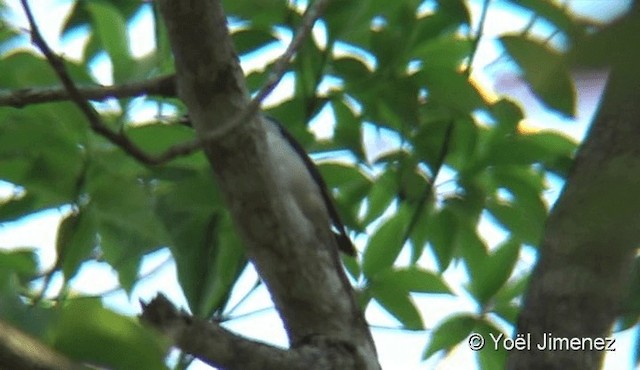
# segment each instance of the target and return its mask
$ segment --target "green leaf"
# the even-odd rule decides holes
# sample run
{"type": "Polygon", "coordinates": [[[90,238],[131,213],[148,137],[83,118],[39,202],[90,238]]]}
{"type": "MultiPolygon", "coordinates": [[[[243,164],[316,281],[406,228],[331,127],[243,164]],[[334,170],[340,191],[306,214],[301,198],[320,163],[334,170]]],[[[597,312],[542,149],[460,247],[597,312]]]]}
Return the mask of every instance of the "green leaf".
{"type": "Polygon", "coordinates": [[[10,182],[21,187],[21,193],[2,206],[4,217],[15,218],[44,209],[70,203],[77,197],[78,183],[82,176],[84,153],[82,149],[83,137],[86,133],[86,124],[80,120],[78,113],[67,103],[31,106],[20,111],[11,109],[0,112],[0,175],[0,179],[10,182]]]}
{"type": "MultiPolygon", "coordinates": [[[[309,107],[309,103],[316,95],[317,88],[321,81],[325,64],[327,50],[321,50],[314,38],[309,38],[307,42],[303,43],[293,63],[294,63],[296,74],[295,84],[296,88],[296,95],[307,98],[307,107],[309,107]]],[[[313,115],[308,115],[304,118],[309,119],[313,115]]]]}
{"type": "Polygon", "coordinates": [[[140,179],[142,169],[121,153],[118,151],[110,153],[101,153],[100,157],[93,160],[88,170],[85,189],[89,202],[86,207],[95,221],[100,238],[100,247],[107,262],[118,271],[120,281],[124,288],[130,291],[136,281],[139,262],[142,256],[167,244],[168,239],[165,230],[153,212],[153,206],[151,194],[152,185],[144,182],[140,179]]]}
{"type": "Polygon", "coordinates": [[[434,328],[429,342],[423,354],[423,359],[428,359],[434,354],[442,350],[448,351],[467,337],[472,332],[478,320],[473,316],[468,314],[457,314],[449,317],[444,320],[435,328],[434,328]]]}
{"type": "Polygon", "coordinates": [[[438,12],[443,13],[446,17],[456,21],[460,25],[469,25],[471,17],[465,1],[461,0],[438,0],[438,12]]]}
{"type": "Polygon", "coordinates": [[[456,117],[466,117],[475,110],[485,108],[485,102],[478,90],[470,83],[466,75],[456,70],[448,68],[434,67],[426,66],[415,74],[416,81],[425,86],[428,91],[429,97],[439,104],[451,110],[456,117]]]}
{"type": "Polygon", "coordinates": [[[512,237],[531,245],[538,245],[541,239],[547,214],[546,208],[541,198],[537,197],[530,197],[525,195],[519,194],[521,196],[512,201],[506,201],[498,199],[490,199],[487,203],[487,209],[496,220],[510,232],[512,237]]]}
{"type": "Polygon", "coordinates": [[[28,249],[0,250],[0,271],[16,273],[22,277],[32,277],[37,273],[38,269],[36,254],[34,250],[28,249]]]}
{"type": "Polygon", "coordinates": [[[385,221],[381,225],[372,235],[364,252],[363,259],[363,271],[365,276],[373,278],[376,274],[392,265],[395,261],[403,247],[403,237],[405,233],[408,219],[406,210],[399,209],[397,213],[385,221]]]}
{"type": "Polygon", "coordinates": [[[372,72],[368,66],[361,59],[351,56],[344,56],[333,60],[331,63],[334,72],[340,77],[344,79],[345,83],[354,87],[371,78],[372,76],[372,72]]]}
{"type": "Polygon", "coordinates": [[[491,113],[497,122],[495,133],[503,135],[511,135],[516,131],[519,123],[524,119],[524,115],[519,105],[512,101],[507,99],[500,99],[491,106],[491,113]]]}
{"type": "Polygon", "coordinates": [[[559,4],[549,1],[527,0],[511,0],[511,2],[528,9],[532,10],[536,15],[544,18],[549,21],[565,33],[570,37],[575,39],[583,34],[583,30],[579,23],[575,20],[573,15],[569,12],[568,8],[559,4]]]}
{"type": "Polygon", "coordinates": [[[453,294],[441,276],[417,267],[408,267],[410,268],[393,269],[389,269],[378,274],[375,278],[376,283],[382,282],[391,286],[395,287],[396,290],[408,292],[443,294],[453,294]]]}
{"type": "Polygon", "coordinates": [[[62,219],[58,228],[56,241],[57,263],[62,269],[66,281],[69,281],[76,274],[82,262],[89,257],[91,253],[97,245],[97,235],[94,221],[90,213],[80,211],[71,213],[62,219]]]}
{"type": "MultiPolygon", "coordinates": [[[[0,74],[0,85],[4,89],[19,89],[27,87],[44,86],[59,85],[59,79],[45,59],[26,51],[17,51],[0,58],[0,67],[5,73],[0,74]]],[[[73,62],[65,61],[65,65],[70,76],[77,83],[93,83],[94,81],[91,76],[83,66],[73,62]]],[[[33,111],[32,106],[28,110],[33,111]]]]}
{"type": "Polygon", "coordinates": [[[374,181],[367,197],[367,207],[365,216],[363,218],[363,223],[368,224],[379,217],[387,210],[397,193],[397,185],[396,174],[392,171],[388,169],[374,181]]]}
{"type": "Polygon", "coordinates": [[[232,34],[232,37],[235,48],[239,55],[247,54],[258,50],[267,46],[271,43],[278,42],[278,39],[269,32],[264,30],[256,29],[242,29],[232,34]]]}
{"type": "Polygon", "coordinates": [[[129,38],[127,32],[126,20],[117,8],[108,2],[94,1],[85,3],[88,11],[91,15],[94,26],[94,31],[100,41],[102,46],[109,56],[113,67],[113,78],[115,83],[125,82],[130,75],[130,70],[133,65],[129,49],[129,38]]]}
{"type": "Polygon", "coordinates": [[[370,22],[375,12],[371,9],[374,2],[364,1],[333,1],[329,2],[323,15],[327,24],[327,30],[330,38],[334,40],[339,39],[352,45],[367,46],[368,44],[370,32],[370,22]]]}
{"type": "Polygon", "coordinates": [[[477,271],[477,275],[472,276],[469,286],[470,291],[476,299],[481,305],[485,305],[498,291],[508,280],[518,259],[521,244],[513,240],[509,240],[500,246],[490,254],[480,263],[480,267],[477,271]]]}
{"type": "MultiPolygon", "coordinates": [[[[91,22],[91,14],[86,10],[86,1],[76,1],[70,14],[67,18],[62,30],[64,37],[70,31],[77,27],[85,25],[91,22]]],[[[109,0],[108,3],[112,6],[117,9],[119,13],[124,15],[128,19],[130,18],[145,4],[136,2],[132,2],[129,0],[109,0]]],[[[94,0],[91,2],[97,2],[101,0],[94,0]]]]}
{"type": "Polygon", "coordinates": [[[488,255],[486,242],[478,234],[477,225],[465,225],[461,223],[456,231],[458,244],[460,249],[460,253],[463,259],[468,272],[470,276],[476,276],[482,268],[482,262],[487,255],[488,255]]]}
{"type": "Polygon", "coordinates": [[[399,289],[390,281],[381,280],[377,280],[371,283],[370,290],[373,298],[402,324],[405,329],[412,330],[423,330],[424,326],[420,314],[410,296],[408,291],[399,289]]]}
{"type": "Polygon", "coordinates": [[[161,342],[158,335],[141,326],[131,318],[119,315],[102,307],[100,300],[82,299],[71,301],[63,307],[58,321],[49,334],[53,347],[62,353],[77,361],[84,361],[103,367],[118,369],[165,369],[164,356],[169,347],[166,343],[161,342]]]}
{"type": "Polygon", "coordinates": [[[522,36],[504,36],[499,39],[507,51],[519,65],[524,74],[525,78],[534,92],[542,101],[547,106],[567,116],[574,117],[576,104],[576,93],[571,76],[562,56],[548,46],[522,36]]]}
{"type": "Polygon", "coordinates": [[[361,203],[370,191],[372,184],[372,180],[367,177],[357,166],[340,163],[323,162],[318,164],[318,168],[321,173],[323,178],[330,189],[338,189],[334,194],[334,198],[336,201],[339,213],[345,224],[351,227],[358,227],[359,224],[357,216],[361,206],[361,203]]]}
{"type": "Polygon", "coordinates": [[[484,319],[477,322],[474,330],[485,339],[485,345],[483,349],[475,352],[478,357],[478,361],[481,369],[486,370],[503,369],[505,368],[508,352],[499,344],[496,350],[492,336],[496,338],[501,334],[505,334],[498,328],[488,320],[484,319]]]}
{"type": "Polygon", "coordinates": [[[336,144],[348,148],[360,161],[364,162],[366,159],[366,155],[363,146],[362,124],[360,120],[350,108],[349,108],[344,100],[332,99],[331,104],[334,112],[336,123],[333,140],[336,144]]]}
{"type": "Polygon", "coordinates": [[[221,311],[239,274],[247,263],[241,243],[235,233],[229,217],[224,213],[215,186],[207,170],[197,175],[172,183],[164,185],[159,192],[156,207],[156,213],[163,222],[171,237],[171,250],[176,262],[179,281],[192,312],[201,317],[210,317],[216,311],[221,311]]]}
{"type": "MultiPolygon", "coordinates": [[[[195,139],[195,133],[193,129],[180,125],[152,124],[139,126],[127,127],[126,133],[130,140],[140,147],[143,150],[148,153],[158,154],[177,144],[186,142],[195,139]]],[[[186,157],[181,157],[171,161],[171,166],[184,166],[199,169],[207,166],[206,158],[199,152],[186,157]]]]}
{"type": "Polygon", "coordinates": [[[429,39],[424,42],[417,45],[412,51],[412,55],[423,63],[423,68],[455,70],[460,67],[462,63],[470,54],[472,45],[470,40],[460,38],[460,36],[455,34],[448,34],[448,35],[433,39],[429,39]]]}
{"type": "Polygon", "coordinates": [[[439,271],[444,271],[449,265],[453,257],[455,250],[455,245],[456,231],[458,228],[456,217],[449,209],[445,208],[440,211],[440,212],[433,214],[427,225],[428,230],[429,240],[437,261],[439,271]]]}
{"type": "Polygon", "coordinates": [[[292,11],[288,6],[288,2],[281,0],[262,0],[246,2],[244,1],[226,0],[222,2],[225,13],[229,16],[239,17],[241,19],[251,21],[252,25],[263,27],[271,27],[276,24],[282,24],[287,16],[292,16],[292,11]]]}
{"type": "Polygon", "coordinates": [[[542,131],[534,134],[525,134],[497,137],[490,147],[486,159],[489,165],[527,165],[537,163],[542,163],[547,168],[562,174],[567,173],[572,160],[573,154],[578,145],[571,139],[560,133],[548,131],[542,131]]]}

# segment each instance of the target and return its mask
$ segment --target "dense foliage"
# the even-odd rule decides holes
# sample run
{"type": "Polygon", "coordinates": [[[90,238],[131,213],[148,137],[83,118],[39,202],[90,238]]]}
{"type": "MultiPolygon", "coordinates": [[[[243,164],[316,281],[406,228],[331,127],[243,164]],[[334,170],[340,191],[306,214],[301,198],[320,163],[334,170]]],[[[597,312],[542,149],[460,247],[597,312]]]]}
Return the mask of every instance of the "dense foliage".
{"type": "MultiPolygon", "coordinates": [[[[335,193],[338,206],[351,235],[363,241],[362,253],[356,259],[344,258],[347,269],[358,289],[363,307],[375,300],[408,330],[426,330],[412,294],[454,294],[442,273],[456,264],[469,277],[465,289],[478,306],[477,312],[450,316],[433,329],[424,357],[452,348],[473,332],[498,333],[515,320],[527,275],[513,273],[523,248],[533,249],[539,242],[549,207],[543,196],[549,174],[563,178],[569,167],[577,144],[557,132],[522,130],[523,110],[509,98],[491,98],[474,82],[470,65],[478,46],[479,29],[471,24],[468,4],[462,1],[332,1],[314,36],[303,44],[287,75],[294,87],[291,94],[266,110],[285,124],[310,152],[341,161],[323,161],[319,168],[335,193]],[[482,217],[490,217],[508,233],[508,239],[491,249],[477,228],[482,217]],[[372,158],[363,136],[376,129],[395,140],[394,149],[372,158]],[[331,137],[318,139],[307,130],[322,112],[323,119],[335,122],[331,137]],[[424,269],[419,260],[434,256],[436,269],[424,269]],[[397,260],[403,250],[410,258],[397,260]]],[[[0,318],[37,337],[69,357],[117,368],[157,369],[163,366],[166,345],[132,319],[104,308],[99,298],[80,297],[68,287],[54,299],[39,297],[43,284],[53,274],[62,274],[68,283],[86,262],[97,259],[108,263],[117,272],[122,289],[130,292],[139,279],[140,259],[152,252],[169,247],[178,267],[178,279],[194,315],[225,319],[229,295],[247,262],[203,155],[198,153],[158,166],[145,166],[92,130],[86,119],[69,101],[0,108],[0,179],[13,187],[13,194],[0,200],[0,225],[54,208],[66,210],[58,231],[55,266],[45,271],[31,249],[0,250],[0,318]]],[[[66,62],[78,87],[97,84],[92,68],[97,60],[109,58],[114,85],[172,74],[172,60],[165,32],[152,4],[133,1],[76,1],[62,31],[62,38],[81,32],[89,35],[81,60],[66,62]],[[144,57],[135,57],[129,47],[132,35],[127,28],[141,13],[153,14],[156,47],[144,57]]],[[[110,99],[108,104],[95,103],[109,127],[121,131],[143,149],[153,154],[195,137],[191,129],[178,122],[184,108],[176,98],[151,96],[110,99]],[[159,120],[142,124],[132,118],[141,101],[155,103],[159,120]]],[[[568,116],[574,115],[575,91],[562,53],[526,30],[495,40],[518,67],[533,91],[549,108],[568,116]]],[[[294,32],[301,19],[301,6],[288,0],[224,1],[239,56],[252,57],[273,47],[294,32]]],[[[0,33],[0,88],[4,92],[60,86],[44,57],[24,46],[28,37],[5,15],[0,33]]],[[[549,23],[569,46],[585,37],[588,29],[561,7],[542,1],[507,1],[549,23]]],[[[482,369],[500,368],[505,352],[482,351],[478,353],[482,369]]],[[[247,82],[252,92],[261,87],[270,72],[268,65],[247,75],[247,82]]]]}

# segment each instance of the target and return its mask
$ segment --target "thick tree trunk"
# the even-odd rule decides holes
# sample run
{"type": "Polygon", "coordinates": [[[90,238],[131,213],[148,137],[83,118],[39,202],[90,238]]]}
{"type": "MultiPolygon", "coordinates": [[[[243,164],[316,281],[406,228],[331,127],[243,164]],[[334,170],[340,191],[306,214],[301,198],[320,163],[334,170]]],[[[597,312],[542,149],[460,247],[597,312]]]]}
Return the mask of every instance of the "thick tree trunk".
{"type": "MultiPolygon", "coordinates": [[[[198,137],[216,137],[206,142],[204,148],[239,232],[245,242],[248,254],[268,288],[290,338],[291,348],[285,355],[280,349],[260,347],[260,351],[250,350],[257,347],[249,344],[229,346],[226,350],[237,350],[236,357],[254,356],[255,369],[379,369],[374,346],[369,330],[342,269],[333,237],[326,225],[318,225],[310,220],[289,194],[283,194],[277,169],[266,142],[264,129],[259,115],[253,115],[245,122],[236,122],[249,103],[243,75],[227,30],[225,17],[219,0],[164,0],[159,3],[168,31],[175,60],[179,96],[186,104],[198,137]]],[[[210,362],[224,368],[239,368],[228,353],[209,353],[210,362]]],[[[230,338],[228,343],[242,343],[230,338]]],[[[242,369],[249,369],[245,361],[242,369]]]]}
{"type": "MultiPolygon", "coordinates": [[[[547,222],[545,233],[540,249],[540,258],[533,273],[518,324],[517,333],[531,334],[531,351],[511,351],[507,367],[514,370],[553,369],[570,369],[593,370],[600,368],[606,350],[588,350],[589,341],[573,349],[548,349],[550,337],[555,339],[551,344],[565,344],[564,337],[577,343],[582,338],[605,338],[610,336],[610,331],[627,288],[632,263],[640,245],[640,73],[638,52],[610,49],[611,73],[601,106],[586,140],[580,148],[565,187],[547,222]],[[546,344],[547,348],[540,351],[536,346],[546,344]]],[[[625,31],[639,27],[632,26],[619,28],[625,31]]]]}

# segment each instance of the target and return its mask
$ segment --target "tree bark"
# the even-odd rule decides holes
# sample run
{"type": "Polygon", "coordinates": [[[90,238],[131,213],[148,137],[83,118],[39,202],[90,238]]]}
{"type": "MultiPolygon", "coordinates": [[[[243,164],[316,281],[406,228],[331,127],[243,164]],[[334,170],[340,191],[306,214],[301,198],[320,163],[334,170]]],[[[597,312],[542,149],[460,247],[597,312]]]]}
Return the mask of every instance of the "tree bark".
{"type": "MultiPolygon", "coordinates": [[[[508,369],[530,370],[537,369],[577,369],[594,370],[600,368],[606,350],[588,350],[580,348],[572,350],[539,350],[536,345],[544,342],[545,338],[605,338],[609,336],[612,325],[619,312],[619,306],[626,292],[631,269],[640,241],[640,71],[637,51],[613,49],[609,53],[611,68],[609,79],[598,113],[585,141],[579,150],[564,189],[547,222],[545,233],[540,249],[540,258],[534,271],[519,319],[517,333],[531,334],[531,351],[511,351],[508,361],[508,369]]],[[[638,29],[637,17],[634,26],[620,28],[628,30],[638,29]]],[[[616,32],[616,38],[625,36],[616,32]]]]}
{"type": "MultiPolygon", "coordinates": [[[[206,142],[204,149],[237,228],[246,245],[247,252],[269,290],[289,337],[292,355],[290,363],[277,365],[279,369],[379,369],[374,345],[367,325],[354,297],[354,293],[343,271],[332,234],[323,232],[324,225],[315,225],[288,196],[280,191],[279,179],[273,175],[277,170],[267,147],[260,115],[253,115],[245,122],[235,122],[249,103],[243,75],[226,26],[226,19],[219,1],[199,0],[164,0],[159,2],[162,15],[166,23],[175,60],[178,93],[188,108],[193,125],[199,137],[216,138],[206,142]]],[[[229,369],[240,368],[224,358],[229,354],[220,353],[220,358],[212,361],[218,366],[229,369]]],[[[261,356],[269,351],[258,351],[253,353],[238,353],[237,356],[261,356]]]]}

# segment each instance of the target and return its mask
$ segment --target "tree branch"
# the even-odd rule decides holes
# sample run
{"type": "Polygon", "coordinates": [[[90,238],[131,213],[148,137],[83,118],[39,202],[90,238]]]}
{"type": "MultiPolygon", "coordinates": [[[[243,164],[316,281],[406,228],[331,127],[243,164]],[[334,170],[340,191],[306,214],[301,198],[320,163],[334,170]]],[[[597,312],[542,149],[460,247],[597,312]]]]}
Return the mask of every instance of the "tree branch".
{"type": "MultiPolygon", "coordinates": [[[[532,274],[530,283],[518,321],[518,333],[528,333],[534,343],[543,343],[543,336],[549,334],[556,338],[604,338],[609,336],[623,299],[627,293],[631,271],[640,241],[640,199],[636,195],[640,185],[640,71],[638,67],[640,55],[626,44],[616,44],[613,40],[635,40],[638,22],[628,16],[611,25],[601,46],[612,51],[605,56],[612,68],[605,91],[593,124],[579,150],[561,195],[548,218],[540,248],[540,258],[532,274]],[[615,47],[624,45],[624,49],[615,47]]],[[[578,369],[593,370],[600,369],[606,351],[582,349],[576,350],[539,350],[536,345],[531,351],[513,351],[509,353],[507,369],[578,369]]]]}
{"type": "MultiPolygon", "coordinates": [[[[159,6],[167,29],[175,60],[178,91],[189,112],[190,118],[216,176],[219,186],[251,259],[270,292],[288,334],[293,352],[303,348],[316,350],[316,360],[307,362],[308,369],[379,369],[374,346],[368,328],[340,263],[334,238],[327,225],[314,223],[285,190],[284,180],[274,175],[281,172],[267,145],[261,116],[256,114],[262,100],[271,90],[286,69],[286,64],[311,29],[313,22],[326,2],[316,2],[306,14],[302,33],[295,38],[270,81],[253,100],[249,99],[242,72],[226,24],[226,19],[220,1],[198,0],[161,0],[159,6]],[[335,364],[328,367],[320,364],[335,364]]],[[[295,363],[283,364],[282,369],[300,368],[295,363]]]]}
{"type": "Polygon", "coordinates": [[[54,53],[43,38],[35,21],[27,0],[21,0],[22,5],[28,20],[31,30],[32,42],[38,47],[45,57],[62,83],[68,95],[68,99],[72,100],[78,107],[89,121],[91,129],[98,134],[104,137],[113,144],[119,147],[131,156],[142,163],[149,165],[158,165],[169,161],[180,156],[184,156],[192,154],[202,147],[202,142],[198,139],[180,144],[171,147],[161,154],[154,156],[145,152],[121,132],[116,132],[111,130],[103,123],[99,114],[88,102],[81,92],[75,85],[67,71],[63,59],[54,53]]]}
{"type": "Polygon", "coordinates": [[[83,96],[73,82],[64,64],[64,60],[55,54],[43,38],[35,21],[34,17],[28,4],[27,0],[21,0],[21,3],[27,17],[31,30],[31,35],[32,41],[44,55],[68,93],[70,98],[87,118],[93,131],[106,138],[114,144],[120,147],[133,157],[145,164],[158,164],[157,158],[152,157],[137,146],[123,134],[111,130],[103,123],[99,114],[88,102],[83,96]]]}
{"type": "Polygon", "coordinates": [[[205,133],[195,140],[178,144],[155,156],[140,149],[122,133],[110,130],[102,121],[96,110],[88,103],[87,99],[103,99],[110,96],[118,97],[137,96],[145,93],[171,96],[175,96],[175,83],[173,75],[143,82],[108,87],[78,89],[70,78],[62,59],[53,52],[42,37],[26,0],[21,0],[25,12],[30,25],[32,41],[45,56],[62,82],[64,89],[31,89],[0,95],[0,106],[8,106],[20,107],[30,104],[66,100],[72,100],[80,109],[87,118],[93,130],[142,163],[149,165],[159,165],[181,156],[186,156],[194,153],[201,149],[204,143],[217,139],[225,135],[230,129],[254,116],[259,110],[262,102],[273,90],[286,72],[293,56],[304,40],[308,37],[315,22],[326,7],[328,0],[316,0],[306,11],[301,24],[287,49],[276,62],[266,83],[244,109],[225,125],[220,126],[215,130],[205,133]]]}
{"type": "MultiPolygon", "coordinates": [[[[140,317],[143,322],[155,328],[168,337],[182,350],[195,356],[204,362],[214,367],[221,367],[227,369],[260,370],[277,370],[294,368],[323,369],[342,369],[353,368],[353,362],[346,363],[334,361],[344,357],[339,355],[328,358],[320,353],[320,349],[315,346],[302,346],[293,350],[284,350],[262,343],[251,340],[230,332],[216,323],[199,319],[177,309],[163,295],[159,295],[148,304],[142,303],[143,311],[140,317]]],[[[325,348],[321,350],[333,351],[333,348],[325,348]]],[[[341,349],[348,352],[348,348],[341,349]]]]}
{"type": "MultiPolygon", "coordinates": [[[[84,100],[104,100],[108,98],[119,98],[134,97],[144,95],[154,95],[168,97],[176,97],[175,84],[175,75],[159,77],[143,81],[111,86],[96,86],[81,88],[77,88],[78,92],[82,96],[84,100]]],[[[0,92],[0,106],[11,106],[17,108],[21,108],[27,105],[71,100],[71,95],[67,89],[63,87],[53,87],[51,88],[30,88],[8,92],[0,92]]]]}
{"type": "Polygon", "coordinates": [[[83,369],[81,365],[75,364],[39,341],[17,329],[7,323],[0,320],[0,355],[0,369],[6,369],[53,370],[64,370],[83,369]]]}

